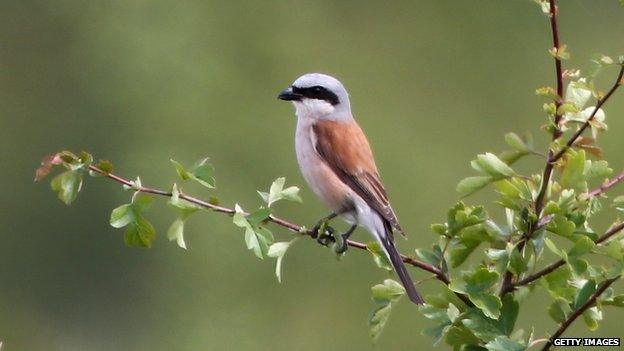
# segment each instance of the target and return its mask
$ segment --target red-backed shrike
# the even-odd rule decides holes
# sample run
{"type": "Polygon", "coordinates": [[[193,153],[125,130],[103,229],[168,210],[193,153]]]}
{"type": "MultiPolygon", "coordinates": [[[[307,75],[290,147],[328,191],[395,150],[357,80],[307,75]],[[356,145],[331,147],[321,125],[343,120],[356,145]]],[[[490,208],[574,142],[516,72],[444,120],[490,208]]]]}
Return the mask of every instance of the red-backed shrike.
{"type": "Polygon", "coordinates": [[[277,98],[292,102],[296,109],[297,123],[295,142],[297,158],[302,174],[313,191],[333,212],[326,219],[339,216],[352,225],[350,229],[341,235],[343,244],[339,251],[346,251],[346,240],[358,225],[365,228],[380,244],[405,288],[410,300],[417,304],[423,303],[394,244],[393,229],[405,234],[389,202],[377,169],[370,146],[362,130],[352,116],[348,94],[341,82],[330,76],[318,73],[310,73],[299,77],[291,86],[280,93],[277,98]]]}

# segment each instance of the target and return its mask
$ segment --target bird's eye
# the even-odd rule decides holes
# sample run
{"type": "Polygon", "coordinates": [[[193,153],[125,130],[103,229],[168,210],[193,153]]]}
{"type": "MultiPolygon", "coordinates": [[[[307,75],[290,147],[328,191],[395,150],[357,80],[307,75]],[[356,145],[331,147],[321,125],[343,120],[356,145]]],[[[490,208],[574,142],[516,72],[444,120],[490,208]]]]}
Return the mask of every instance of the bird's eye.
{"type": "Polygon", "coordinates": [[[316,93],[321,93],[323,90],[323,88],[319,86],[315,86],[314,88],[313,86],[313,91],[316,93]]]}

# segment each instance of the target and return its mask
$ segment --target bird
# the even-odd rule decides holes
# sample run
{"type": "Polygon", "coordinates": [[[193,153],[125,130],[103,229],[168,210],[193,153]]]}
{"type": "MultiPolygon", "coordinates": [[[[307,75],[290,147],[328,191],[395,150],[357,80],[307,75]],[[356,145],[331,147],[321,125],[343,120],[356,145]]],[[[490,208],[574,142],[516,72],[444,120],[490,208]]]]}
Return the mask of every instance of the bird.
{"type": "Polygon", "coordinates": [[[278,99],[291,102],[294,106],[297,123],[295,135],[295,146],[297,159],[301,173],[313,192],[332,212],[317,222],[312,232],[316,234],[321,225],[336,217],[340,217],[350,224],[350,228],[340,235],[341,240],[336,252],[343,253],[347,248],[347,240],[358,226],[368,231],[379,244],[400,280],[410,300],[419,305],[425,303],[417,291],[400,255],[395,247],[393,231],[406,235],[391,205],[379,174],[370,145],[364,133],[352,115],[349,97],[346,88],[337,78],[321,73],[308,73],[297,78],[290,86],[279,93],[278,99]]]}

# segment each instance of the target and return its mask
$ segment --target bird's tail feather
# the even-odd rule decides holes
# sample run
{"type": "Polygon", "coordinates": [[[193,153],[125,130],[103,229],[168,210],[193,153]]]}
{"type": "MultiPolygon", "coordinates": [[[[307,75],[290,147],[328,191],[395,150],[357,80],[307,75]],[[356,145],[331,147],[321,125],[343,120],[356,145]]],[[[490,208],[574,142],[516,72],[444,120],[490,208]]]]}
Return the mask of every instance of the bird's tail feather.
{"type": "Polygon", "coordinates": [[[424,304],[424,301],[420,295],[416,290],[413,282],[389,234],[380,236],[379,240],[393,267],[401,282],[404,287],[409,298],[412,302],[418,305],[424,304]]]}

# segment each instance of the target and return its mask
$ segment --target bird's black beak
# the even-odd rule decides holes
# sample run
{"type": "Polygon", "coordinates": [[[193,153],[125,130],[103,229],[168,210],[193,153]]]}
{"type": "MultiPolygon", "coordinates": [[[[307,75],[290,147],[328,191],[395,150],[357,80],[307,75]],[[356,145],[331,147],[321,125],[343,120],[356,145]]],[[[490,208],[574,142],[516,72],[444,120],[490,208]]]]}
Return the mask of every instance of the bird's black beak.
{"type": "Polygon", "coordinates": [[[293,92],[292,87],[289,87],[281,92],[278,96],[278,100],[279,99],[287,101],[298,101],[302,99],[303,95],[299,94],[293,92]]]}

